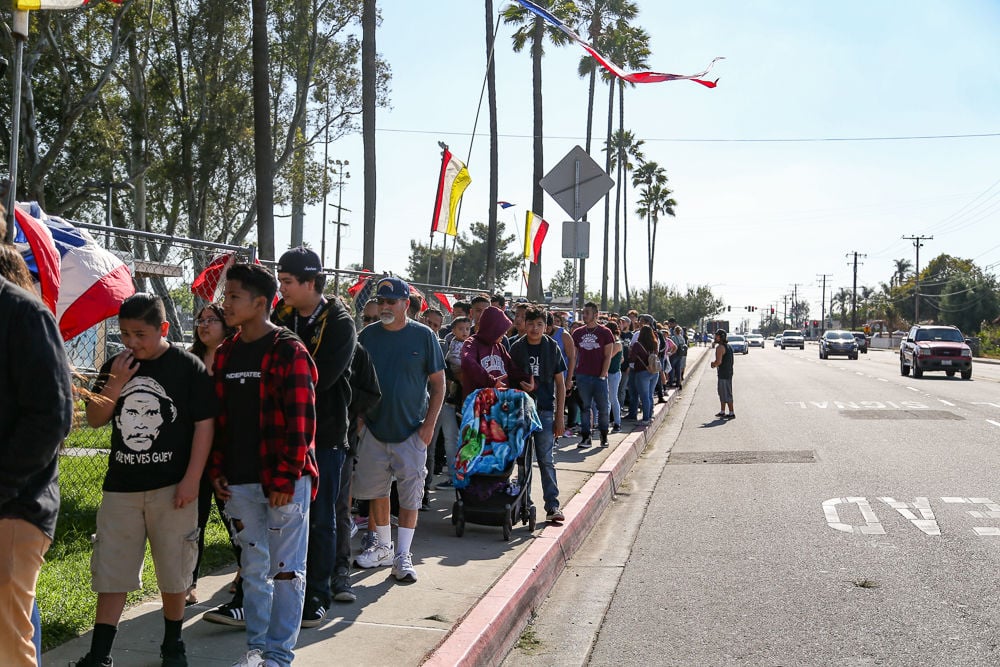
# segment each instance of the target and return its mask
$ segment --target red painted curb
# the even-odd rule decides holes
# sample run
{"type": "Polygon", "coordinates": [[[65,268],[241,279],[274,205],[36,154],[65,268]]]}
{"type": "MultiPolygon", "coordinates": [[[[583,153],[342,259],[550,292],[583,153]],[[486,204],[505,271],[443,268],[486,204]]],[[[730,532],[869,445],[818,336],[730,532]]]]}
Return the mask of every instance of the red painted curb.
{"type": "MultiPolygon", "coordinates": [[[[564,508],[566,520],[562,526],[546,526],[543,530],[475,605],[452,629],[439,645],[426,656],[423,665],[437,667],[498,665],[519,637],[534,610],[541,603],[611,501],[618,486],[644,451],[650,436],[656,431],[678,396],[678,390],[672,390],[665,404],[654,406],[654,415],[649,426],[628,435],[611,453],[564,508]]],[[[707,355],[701,355],[690,370],[694,370],[707,355]]]]}

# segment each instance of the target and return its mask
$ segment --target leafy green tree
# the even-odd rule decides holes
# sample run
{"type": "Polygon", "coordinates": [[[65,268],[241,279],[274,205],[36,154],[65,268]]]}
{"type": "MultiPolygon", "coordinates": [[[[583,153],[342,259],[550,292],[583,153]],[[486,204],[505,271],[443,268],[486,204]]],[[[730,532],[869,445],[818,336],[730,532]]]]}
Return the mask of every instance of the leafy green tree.
{"type": "MultiPolygon", "coordinates": [[[[467,288],[485,289],[486,281],[486,258],[488,250],[487,242],[488,224],[480,222],[474,222],[467,231],[459,234],[453,256],[451,252],[447,252],[447,260],[452,267],[450,284],[458,287],[467,288]]],[[[496,259],[497,285],[502,286],[516,276],[522,264],[522,253],[517,252],[517,243],[514,235],[505,236],[505,227],[503,221],[497,221],[497,254],[496,259]]],[[[427,279],[429,261],[431,281],[441,274],[442,251],[438,249],[430,249],[428,245],[411,241],[411,251],[407,270],[410,279],[418,282],[427,279]]]]}
{"type": "Polygon", "coordinates": [[[575,273],[573,260],[565,259],[563,265],[549,281],[549,290],[553,296],[560,297],[572,296],[575,288],[575,281],[574,279],[575,273]]]}

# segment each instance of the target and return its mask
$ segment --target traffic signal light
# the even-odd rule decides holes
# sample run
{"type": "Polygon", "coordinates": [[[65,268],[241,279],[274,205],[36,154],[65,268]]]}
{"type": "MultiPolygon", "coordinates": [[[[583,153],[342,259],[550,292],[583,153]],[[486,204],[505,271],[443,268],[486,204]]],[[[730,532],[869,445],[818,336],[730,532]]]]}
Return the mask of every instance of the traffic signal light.
{"type": "Polygon", "coordinates": [[[775,312],[775,308],[772,306],[770,309],[771,314],[773,315],[775,312]]]}
{"type": "Polygon", "coordinates": [[[731,306],[727,306],[727,311],[731,311],[731,306]]]}

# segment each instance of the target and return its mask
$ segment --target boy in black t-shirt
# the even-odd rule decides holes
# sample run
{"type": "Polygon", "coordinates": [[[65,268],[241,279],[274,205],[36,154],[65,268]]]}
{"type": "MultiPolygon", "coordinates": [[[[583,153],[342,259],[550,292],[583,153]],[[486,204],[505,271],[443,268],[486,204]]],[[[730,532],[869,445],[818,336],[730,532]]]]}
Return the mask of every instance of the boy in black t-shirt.
{"type": "Polygon", "coordinates": [[[140,292],[124,301],[119,312],[120,339],[127,349],[103,365],[92,391],[100,396],[88,402],[86,409],[88,424],[95,428],[112,423],[111,445],[92,558],[92,587],[98,594],[96,619],[90,652],[75,663],[80,667],[112,665],[111,650],[128,591],[141,589],[141,570],[148,536],[163,604],[165,629],[161,652],[163,667],[184,667],[187,663],[181,632],[187,590],[191,583],[198,541],[197,502],[200,480],[212,442],[215,399],[204,365],[196,356],[170,345],[165,338],[169,327],[161,298],[140,292]]]}
{"type": "Polygon", "coordinates": [[[539,307],[529,307],[525,312],[525,333],[512,346],[510,354],[514,366],[530,376],[526,382],[520,382],[519,386],[534,398],[543,429],[534,433],[532,437],[541,480],[547,521],[558,524],[565,520],[559,505],[557,484],[553,456],[554,439],[563,435],[565,430],[564,413],[565,387],[564,373],[566,366],[563,356],[556,342],[544,333],[546,329],[546,315],[539,307]]]}

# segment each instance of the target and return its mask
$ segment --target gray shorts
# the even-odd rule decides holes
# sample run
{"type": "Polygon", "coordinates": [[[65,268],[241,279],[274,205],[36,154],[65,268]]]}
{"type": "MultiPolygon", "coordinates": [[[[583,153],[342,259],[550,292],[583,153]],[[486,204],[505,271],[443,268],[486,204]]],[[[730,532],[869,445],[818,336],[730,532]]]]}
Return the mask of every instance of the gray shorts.
{"type": "Polygon", "coordinates": [[[732,379],[720,379],[718,381],[718,392],[719,398],[722,403],[733,403],[733,390],[732,379]]]}
{"type": "Polygon", "coordinates": [[[352,487],[352,497],[363,500],[388,497],[393,477],[397,482],[400,507],[409,510],[419,510],[422,503],[426,473],[427,448],[416,431],[403,442],[387,443],[378,440],[369,429],[364,428],[359,443],[352,487]]]}

